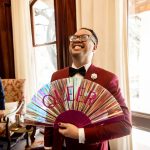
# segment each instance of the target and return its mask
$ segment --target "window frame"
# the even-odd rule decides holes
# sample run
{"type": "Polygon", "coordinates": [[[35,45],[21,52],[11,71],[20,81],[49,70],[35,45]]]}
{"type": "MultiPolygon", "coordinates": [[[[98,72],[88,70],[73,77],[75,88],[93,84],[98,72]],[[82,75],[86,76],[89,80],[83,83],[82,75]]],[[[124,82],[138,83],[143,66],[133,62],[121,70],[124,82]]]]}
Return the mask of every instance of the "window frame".
{"type": "MultiPolygon", "coordinates": [[[[137,111],[132,111],[131,109],[132,121],[133,128],[134,126],[135,128],[149,132],[150,132],[150,114],[145,113],[137,111]]],[[[128,9],[127,13],[128,12],[127,16],[129,16],[129,5],[130,1],[132,3],[133,1],[127,0],[128,5],[127,9],[128,9]]],[[[139,4],[136,8],[138,11],[135,12],[140,12],[140,9],[138,9],[142,6],[142,3],[139,7],[139,4]]],[[[138,0],[134,1],[136,2],[138,2],[138,0]]],[[[146,4],[145,1],[143,4],[146,4]]],[[[146,8],[145,10],[147,10],[146,8]]]]}
{"type": "Polygon", "coordinates": [[[150,115],[145,113],[138,112],[134,111],[132,111],[132,123],[134,127],[142,130],[150,132],[150,115]]]}
{"type": "Polygon", "coordinates": [[[31,27],[32,37],[32,41],[33,47],[44,46],[54,44],[56,44],[56,41],[45,43],[39,44],[35,42],[35,34],[34,23],[34,19],[33,8],[34,4],[39,0],[35,0],[31,1],[30,5],[30,9],[31,23],[31,27]]]}

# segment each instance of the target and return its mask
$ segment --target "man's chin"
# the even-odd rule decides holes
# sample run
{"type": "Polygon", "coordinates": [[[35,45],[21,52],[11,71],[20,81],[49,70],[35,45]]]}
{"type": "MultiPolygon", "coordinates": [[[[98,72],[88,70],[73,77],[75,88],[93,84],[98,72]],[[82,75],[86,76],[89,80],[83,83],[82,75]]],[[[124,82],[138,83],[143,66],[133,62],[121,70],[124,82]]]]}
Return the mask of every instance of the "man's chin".
{"type": "Polygon", "coordinates": [[[71,54],[73,55],[74,54],[79,54],[83,51],[80,49],[76,49],[78,50],[71,50],[71,54]]]}
{"type": "Polygon", "coordinates": [[[81,58],[82,54],[80,53],[71,53],[72,57],[77,58],[81,58]]]}

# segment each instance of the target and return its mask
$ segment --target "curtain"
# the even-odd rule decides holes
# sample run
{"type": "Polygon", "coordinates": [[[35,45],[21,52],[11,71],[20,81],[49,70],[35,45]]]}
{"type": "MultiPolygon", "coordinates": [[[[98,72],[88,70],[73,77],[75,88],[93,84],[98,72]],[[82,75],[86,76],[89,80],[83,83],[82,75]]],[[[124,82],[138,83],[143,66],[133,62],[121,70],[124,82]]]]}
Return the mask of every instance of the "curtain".
{"type": "Polygon", "coordinates": [[[29,0],[11,0],[11,5],[12,5],[11,9],[12,13],[12,17],[13,35],[14,49],[15,67],[15,74],[17,79],[22,78],[26,79],[26,101],[29,102],[34,92],[35,80],[36,78],[34,72],[34,57],[33,53],[34,53],[32,46],[31,31],[30,17],[29,0]]]}
{"type": "MultiPolygon", "coordinates": [[[[99,44],[93,60],[93,63],[98,66],[106,69],[117,74],[120,80],[120,85],[128,106],[129,106],[130,109],[129,103],[129,99],[128,70],[128,64],[127,37],[127,0],[122,1],[118,0],[92,0],[94,1],[88,0],[77,0],[76,6],[77,12],[77,28],[84,27],[88,27],[92,29],[97,33],[99,40],[99,44]]],[[[110,144],[111,150],[132,150],[131,139],[130,135],[125,137],[113,140],[110,141],[110,144]]]]}
{"type": "Polygon", "coordinates": [[[69,54],[69,41],[68,37],[73,34],[75,33],[76,29],[76,9],[75,0],[56,0],[54,1],[55,5],[55,15],[56,29],[56,33],[57,51],[57,55],[58,69],[61,69],[72,64],[72,62],[71,58],[69,54]]]}

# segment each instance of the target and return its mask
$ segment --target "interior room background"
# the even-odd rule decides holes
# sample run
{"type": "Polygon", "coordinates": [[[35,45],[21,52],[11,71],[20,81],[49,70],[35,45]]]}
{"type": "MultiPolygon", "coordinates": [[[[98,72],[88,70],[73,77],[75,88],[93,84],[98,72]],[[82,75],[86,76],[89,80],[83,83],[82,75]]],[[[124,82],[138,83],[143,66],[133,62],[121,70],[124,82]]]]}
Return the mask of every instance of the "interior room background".
{"type": "Polygon", "coordinates": [[[141,100],[142,98],[146,99],[149,98],[145,96],[148,92],[145,83],[150,82],[149,79],[144,80],[150,74],[147,70],[143,70],[143,66],[148,64],[149,60],[148,45],[149,41],[148,36],[140,36],[150,33],[149,29],[144,26],[143,28],[143,24],[149,25],[150,23],[146,22],[149,15],[150,4],[149,0],[91,0],[45,0],[51,8],[51,12],[49,12],[51,19],[51,40],[50,44],[42,45],[38,40],[33,43],[33,34],[31,10],[31,5],[35,4],[35,0],[2,0],[0,3],[0,76],[3,78],[22,78],[26,79],[26,102],[28,103],[36,91],[42,86],[50,81],[52,73],[58,69],[62,68],[71,64],[71,60],[68,53],[68,36],[81,27],[85,27],[92,28],[97,33],[99,40],[99,45],[94,57],[93,64],[111,71],[118,75],[121,87],[128,106],[132,111],[134,128],[132,136],[129,136],[111,141],[111,150],[137,150],[141,148],[144,150],[148,150],[149,147],[148,142],[139,141],[136,139],[137,135],[141,135],[145,139],[150,138],[150,129],[147,124],[150,120],[150,113],[147,107],[147,101],[141,100]],[[141,93],[133,95],[135,91],[141,93]],[[145,108],[141,108],[141,101],[143,102],[142,105],[145,108]],[[145,124],[140,124],[141,120],[145,124]],[[133,107],[134,103],[137,107],[133,107]],[[142,94],[144,97],[140,98],[142,94]],[[144,110],[148,110],[145,113],[144,110]],[[139,72],[144,72],[143,74],[139,72]]]}

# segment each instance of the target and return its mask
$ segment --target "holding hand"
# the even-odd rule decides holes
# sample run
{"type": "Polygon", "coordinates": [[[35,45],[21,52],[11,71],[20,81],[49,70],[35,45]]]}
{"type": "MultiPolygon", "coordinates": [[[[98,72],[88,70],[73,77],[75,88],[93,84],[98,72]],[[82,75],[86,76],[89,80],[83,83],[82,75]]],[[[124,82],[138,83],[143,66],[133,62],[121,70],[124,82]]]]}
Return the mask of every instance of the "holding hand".
{"type": "Polygon", "coordinates": [[[78,129],[75,125],[68,123],[59,123],[59,133],[66,137],[68,137],[74,139],[78,139],[79,137],[78,129]]]}

